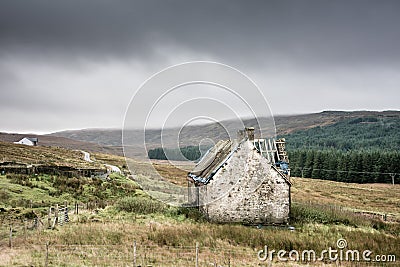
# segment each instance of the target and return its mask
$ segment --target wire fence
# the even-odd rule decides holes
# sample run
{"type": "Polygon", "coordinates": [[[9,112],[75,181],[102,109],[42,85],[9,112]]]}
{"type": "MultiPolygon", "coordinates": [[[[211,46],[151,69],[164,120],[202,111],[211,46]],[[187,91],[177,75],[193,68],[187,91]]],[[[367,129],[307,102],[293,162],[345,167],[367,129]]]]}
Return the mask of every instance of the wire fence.
{"type": "MultiPolygon", "coordinates": [[[[1,219],[0,232],[0,248],[14,251],[19,254],[22,250],[26,252],[24,264],[38,266],[151,266],[253,266],[258,264],[257,253],[249,249],[245,251],[234,247],[230,249],[214,247],[205,247],[195,243],[191,246],[150,246],[146,244],[134,241],[130,244],[115,244],[111,245],[91,244],[57,244],[53,243],[37,244],[31,237],[42,231],[53,229],[63,230],[63,225],[69,222],[71,217],[85,211],[93,211],[98,205],[94,203],[75,203],[72,208],[65,203],[61,205],[54,205],[48,208],[48,216],[39,216],[29,219],[17,220],[1,219]]],[[[13,264],[18,265],[22,264],[16,258],[13,264]]]]}
{"type": "Polygon", "coordinates": [[[197,243],[192,246],[177,247],[165,246],[150,246],[133,242],[132,245],[70,245],[48,244],[36,245],[31,248],[31,253],[36,256],[31,259],[30,264],[37,266],[110,266],[174,266],[178,267],[182,266],[213,266],[217,267],[234,266],[260,266],[260,260],[258,259],[257,252],[250,250],[213,248],[201,246],[197,243]]]}
{"type": "MultiPolygon", "coordinates": [[[[72,209],[65,203],[61,205],[56,205],[49,207],[47,216],[40,216],[30,219],[9,221],[2,219],[0,226],[0,248],[9,248],[15,251],[28,251],[28,260],[24,262],[34,266],[150,266],[230,266],[269,266],[265,263],[260,262],[257,256],[257,251],[232,246],[228,248],[210,247],[200,246],[197,242],[191,246],[151,246],[147,244],[134,241],[130,244],[113,244],[109,245],[93,244],[57,244],[53,243],[35,244],[31,239],[25,242],[33,233],[48,229],[58,228],[61,232],[64,224],[69,222],[72,215],[78,214],[83,210],[90,210],[97,207],[97,203],[75,203],[72,209]],[[17,237],[20,242],[13,243],[17,237]]],[[[374,213],[356,212],[360,216],[369,216],[386,221],[396,221],[391,215],[374,213]]],[[[334,210],[343,210],[342,206],[329,205],[328,207],[334,210]]],[[[322,205],[310,202],[314,206],[322,205]]]]}
{"type": "MultiPolygon", "coordinates": [[[[92,202],[82,203],[84,202],[75,202],[73,206],[73,211],[67,202],[50,206],[46,215],[34,211],[32,201],[26,203],[30,207],[32,212],[28,215],[24,215],[13,217],[9,217],[4,215],[0,217],[0,246],[6,246],[13,247],[13,239],[17,236],[27,239],[27,236],[34,230],[38,231],[46,229],[54,229],[70,222],[70,216],[74,214],[78,215],[80,211],[93,211],[100,207],[104,207],[104,203],[92,202]]],[[[19,212],[16,208],[14,212],[17,215],[19,212]]]]}

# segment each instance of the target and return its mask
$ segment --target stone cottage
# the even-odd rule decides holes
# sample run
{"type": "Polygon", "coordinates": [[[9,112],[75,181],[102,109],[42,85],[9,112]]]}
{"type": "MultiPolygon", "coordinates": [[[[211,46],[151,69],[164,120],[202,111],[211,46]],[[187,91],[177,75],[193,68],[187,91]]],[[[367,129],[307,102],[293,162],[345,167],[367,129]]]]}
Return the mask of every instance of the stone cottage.
{"type": "Polygon", "coordinates": [[[188,175],[190,200],[195,203],[210,221],[221,222],[236,222],[250,224],[280,224],[288,222],[291,201],[290,190],[291,186],[290,177],[289,163],[285,148],[285,140],[263,139],[254,139],[254,127],[239,131],[237,140],[221,140],[205,154],[202,159],[188,175]]]}

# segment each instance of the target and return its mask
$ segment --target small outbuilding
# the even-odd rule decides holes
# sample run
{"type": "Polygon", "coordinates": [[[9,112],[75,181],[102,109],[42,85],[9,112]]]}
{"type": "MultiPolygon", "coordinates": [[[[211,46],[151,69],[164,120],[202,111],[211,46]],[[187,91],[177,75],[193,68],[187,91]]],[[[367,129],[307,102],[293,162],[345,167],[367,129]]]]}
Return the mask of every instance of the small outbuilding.
{"type": "Polygon", "coordinates": [[[221,140],[204,155],[202,159],[188,175],[190,201],[195,203],[210,221],[221,222],[234,222],[250,224],[277,224],[288,223],[291,202],[290,187],[291,189],[289,162],[285,149],[285,139],[254,139],[254,128],[250,127],[238,132],[238,140],[221,140]]]}
{"type": "Polygon", "coordinates": [[[25,137],[20,140],[16,142],[13,143],[17,144],[21,144],[31,146],[37,146],[38,142],[38,138],[25,137]]]}

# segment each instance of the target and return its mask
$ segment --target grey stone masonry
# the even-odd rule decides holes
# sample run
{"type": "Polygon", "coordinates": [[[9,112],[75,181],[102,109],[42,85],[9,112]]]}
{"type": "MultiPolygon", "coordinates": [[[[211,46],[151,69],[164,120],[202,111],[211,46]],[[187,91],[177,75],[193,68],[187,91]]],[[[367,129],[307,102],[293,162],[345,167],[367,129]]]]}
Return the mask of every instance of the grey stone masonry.
{"type": "Polygon", "coordinates": [[[196,201],[200,208],[205,214],[210,221],[219,222],[236,222],[250,224],[280,224],[285,223],[289,220],[290,202],[290,190],[291,184],[286,175],[282,173],[256,150],[252,142],[247,140],[242,142],[239,148],[218,171],[207,185],[202,185],[193,190],[192,200],[196,201]]]}

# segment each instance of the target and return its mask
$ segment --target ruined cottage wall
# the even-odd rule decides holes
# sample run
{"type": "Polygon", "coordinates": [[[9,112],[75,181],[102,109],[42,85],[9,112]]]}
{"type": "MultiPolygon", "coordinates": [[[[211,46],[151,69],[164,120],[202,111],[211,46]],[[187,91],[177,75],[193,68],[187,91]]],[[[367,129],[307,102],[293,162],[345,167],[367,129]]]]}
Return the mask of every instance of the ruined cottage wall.
{"type": "Polygon", "coordinates": [[[243,142],[241,147],[231,158],[227,165],[218,172],[207,186],[200,187],[199,192],[199,199],[202,211],[206,214],[211,221],[226,222],[243,222],[252,224],[259,223],[285,223],[288,219],[290,206],[289,193],[290,187],[284,179],[277,171],[271,168],[266,159],[261,156],[253,147],[252,142],[243,142]]]}

